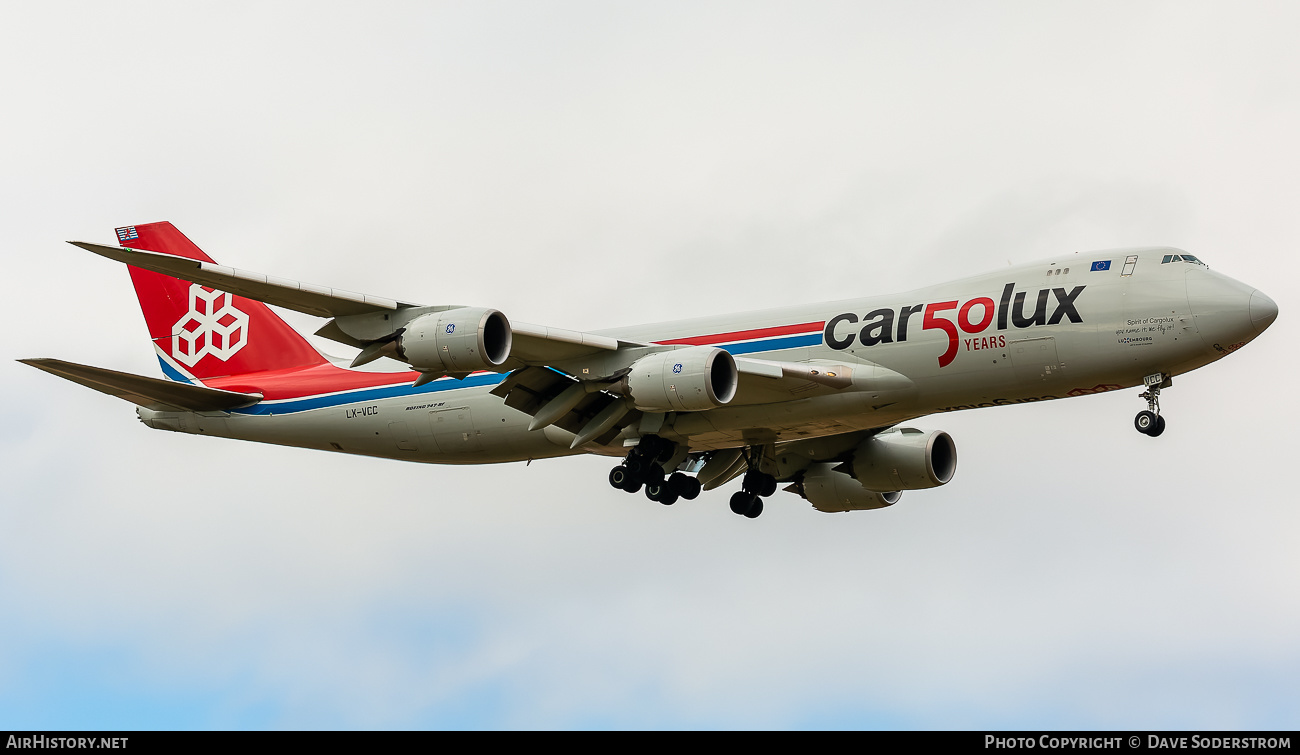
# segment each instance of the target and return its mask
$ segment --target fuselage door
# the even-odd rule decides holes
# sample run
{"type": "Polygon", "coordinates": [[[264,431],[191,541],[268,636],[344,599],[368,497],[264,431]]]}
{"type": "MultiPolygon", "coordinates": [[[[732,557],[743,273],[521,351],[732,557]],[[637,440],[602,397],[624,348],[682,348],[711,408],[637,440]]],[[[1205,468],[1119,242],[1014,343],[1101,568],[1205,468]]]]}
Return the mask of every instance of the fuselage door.
{"type": "Polygon", "coordinates": [[[411,438],[407,422],[403,421],[389,422],[389,429],[397,448],[406,451],[414,451],[418,450],[416,445],[411,438]]]}
{"type": "Polygon", "coordinates": [[[1054,336],[1008,342],[1010,357],[1015,369],[1018,382],[1025,385],[1032,385],[1052,381],[1060,376],[1063,366],[1059,360],[1054,336]]]}
{"type": "Polygon", "coordinates": [[[461,453],[480,450],[481,446],[477,430],[474,425],[470,409],[466,406],[430,412],[430,422],[435,443],[440,453],[461,453]]]}

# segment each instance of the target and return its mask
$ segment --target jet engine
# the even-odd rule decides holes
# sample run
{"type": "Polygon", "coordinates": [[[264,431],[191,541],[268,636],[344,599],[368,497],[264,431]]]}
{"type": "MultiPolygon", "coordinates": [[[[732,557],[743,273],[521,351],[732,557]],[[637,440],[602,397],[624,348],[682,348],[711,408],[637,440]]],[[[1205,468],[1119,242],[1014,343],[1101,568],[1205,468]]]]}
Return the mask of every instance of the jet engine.
{"type": "Polygon", "coordinates": [[[802,479],[795,487],[786,489],[797,492],[819,510],[825,512],[837,512],[878,509],[892,505],[901,498],[901,491],[879,492],[869,490],[848,474],[835,470],[836,464],[814,463],[804,471],[802,479]]]}
{"type": "Polygon", "coordinates": [[[945,484],[951,480],[956,468],[956,448],[951,436],[942,431],[924,432],[911,428],[898,428],[879,433],[860,444],[854,451],[850,464],[852,476],[867,490],[909,490],[929,488],[945,484]]]}
{"type": "Polygon", "coordinates": [[[704,346],[697,346],[660,352],[640,358],[631,365],[630,372],[623,380],[627,394],[633,399],[637,409],[654,412],[707,410],[728,404],[736,394],[739,376],[735,361],[729,353],[719,348],[704,346]]]}
{"type": "Polygon", "coordinates": [[[440,312],[425,314],[409,322],[395,341],[396,351],[399,357],[418,370],[432,372],[467,373],[479,370],[494,370],[505,362],[511,354],[512,332],[508,319],[496,309],[462,307],[440,312]]]}

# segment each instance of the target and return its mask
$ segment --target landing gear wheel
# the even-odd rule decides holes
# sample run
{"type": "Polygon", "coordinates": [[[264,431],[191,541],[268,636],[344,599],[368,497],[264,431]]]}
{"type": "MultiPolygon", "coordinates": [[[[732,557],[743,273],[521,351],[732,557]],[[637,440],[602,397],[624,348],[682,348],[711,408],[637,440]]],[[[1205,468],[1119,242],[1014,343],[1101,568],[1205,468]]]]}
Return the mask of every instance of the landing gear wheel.
{"type": "Polygon", "coordinates": [[[1151,436],[1163,430],[1163,426],[1158,415],[1151,411],[1144,410],[1137,414],[1134,421],[1134,425],[1138,432],[1151,436]],[[1155,431],[1158,426],[1160,431],[1155,431]]]}
{"type": "Polygon", "coordinates": [[[731,510],[738,515],[746,515],[752,506],[758,499],[753,494],[742,491],[738,491],[731,496],[730,503],[731,510]]]}
{"type": "Polygon", "coordinates": [[[1165,418],[1162,416],[1158,416],[1156,424],[1147,434],[1152,437],[1158,437],[1164,432],[1166,424],[1165,418]]]}
{"type": "Polygon", "coordinates": [[[669,489],[676,493],[680,497],[687,500],[693,500],[698,496],[701,491],[701,486],[698,479],[680,472],[676,472],[668,478],[669,489]]]}
{"type": "Polygon", "coordinates": [[[669,486],[667,481],[661,480],[652,480],[646,483],[646,498],[665,505],[671,505],[677,503],[677,494],[673,493],[672,486],[669,486]]]}
{"type": "Polygon", "coordinates": [[[625,466],[621,465],[612,469],[609,474],[608,479],[612,487],[626,492],[633,493],[637,492],[640,488],[642,484],[642,478],[632,470],[625,466]]]}
{"type": "MultiPolygon", "coordinates": [[[[653,500],[659,500],[671,490],[664,487],[665,471],[659,462],[670,460],[676,452],[677,444],[649,434],[641,439],[641,443],[630,450],[620,466],[612,470],[609,475],[609,481],[612,486],[630,493],[639,492],[643,485],[657,483],[657,487],[663,490],[663,494],[653,500]]],[[[686,491],[673,489],[673,502],[686,491]]],[[[698,486],[694,489],[698,494],[698,486]]]]}
{"type": "MultiPolygon", "coordinates": [[[[661,479],[657,480],[647,480],[645,487],[645,491],[646,497],[653,501],[662,503],[671,493],[667,482],[661,479]]],[[[674,503],[677,496],[673,496],[674,503]]]]}
{"type": "Polygon", "coordinates": [[[763,511],[764,505],[761,498],[755,497],[750,507],[744,514],[745,517],[753,519],[761,515],[763,511]]]}
{"type": "Polygon", "coordinates": [[[757,470],[751,470],[745,474],[742,487],[758,496],[765,497],[769,496],[775,493],[777,488],[777,482],[774,476],[762,472],[757,470]]]}

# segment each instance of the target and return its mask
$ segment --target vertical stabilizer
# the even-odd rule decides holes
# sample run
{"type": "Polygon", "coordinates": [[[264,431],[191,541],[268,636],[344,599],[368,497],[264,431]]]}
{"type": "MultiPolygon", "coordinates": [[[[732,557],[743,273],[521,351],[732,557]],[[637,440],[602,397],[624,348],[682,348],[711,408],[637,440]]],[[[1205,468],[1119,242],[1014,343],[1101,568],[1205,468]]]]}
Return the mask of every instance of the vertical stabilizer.
{"type": "MultiPolygon", "coordinates": [[[[167,376],[184,381],[324,364],[326,360],[295,330],[263,303],[157,273],[128,266],[149,333],[167,376]]],[[[125,247],[169,254],[210,263],[214,261],[168,221],[115,229],[119,243],[125,247]]]]}

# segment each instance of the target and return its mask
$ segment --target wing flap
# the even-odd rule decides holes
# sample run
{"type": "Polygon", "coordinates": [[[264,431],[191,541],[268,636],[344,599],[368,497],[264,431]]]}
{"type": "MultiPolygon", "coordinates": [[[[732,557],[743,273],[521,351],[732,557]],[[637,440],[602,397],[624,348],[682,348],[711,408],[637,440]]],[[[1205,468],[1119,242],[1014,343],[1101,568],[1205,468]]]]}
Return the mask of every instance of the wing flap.
{"type": "Polygon", "coordinates": [[[155,411],[226,411],[253,405],[262,399],[261,395],[226,391],[126,373],[49,358],[18,359],[18,361],[108,395],[114,396],[155,411]]]}
{"type": "Polygon", "coordinates": [[[547,401],[573,382],[564,375],[544,367],[527,367],[512,373],[508,378],[490,392],[504,399],[504,404],[533,417],[547,401]]]}
{"type": "MultiPolygon", "coordinates": [[[[535,418],[550,402],[576,383],[573,379],[550,368],[529,366],[513,372],[490,392],[504,399],[505,405],[535,418]]],[[[553,425],[577,436],[589,422],[610,404],[623,399],[598,390],[593,390],[546,424],[553,425]]],[[[632,410],[618,420],[611,428],[594,439],[597,445],[604,445],[610,442],[622,428],[639,420],[642,412],[632,410]]]]}

